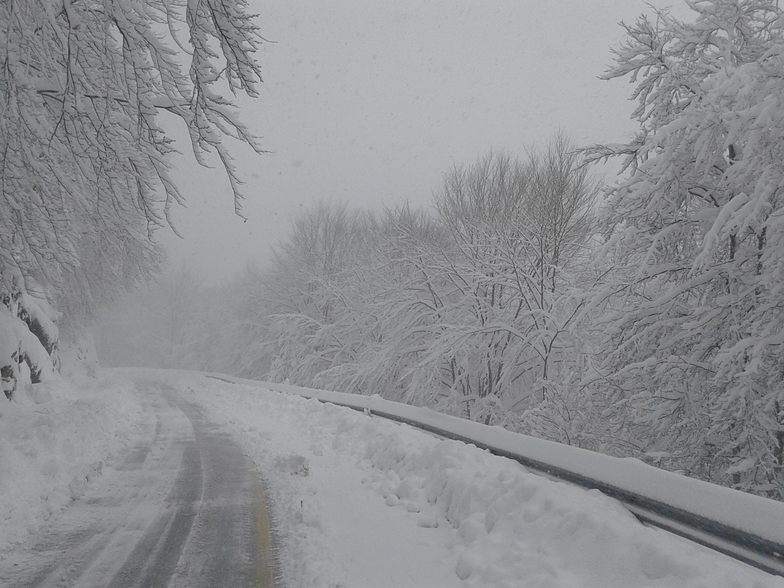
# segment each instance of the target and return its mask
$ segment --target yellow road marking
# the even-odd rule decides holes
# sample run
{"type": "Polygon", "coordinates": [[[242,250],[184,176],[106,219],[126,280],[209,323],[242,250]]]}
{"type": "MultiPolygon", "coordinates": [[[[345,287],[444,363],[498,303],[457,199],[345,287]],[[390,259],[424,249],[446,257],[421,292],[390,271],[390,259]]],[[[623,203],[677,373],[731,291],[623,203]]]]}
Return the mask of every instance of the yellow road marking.
{"type": "Polygon", "coordinates": [[[256,507],[257,529],[256,570],[256,584],[257,588],[274,588],[275,584],[275,564],[272,546],[272,532],[270,520],[268,512],[266,496],[262,485],[260,482],[256,484],[256,507]]]}

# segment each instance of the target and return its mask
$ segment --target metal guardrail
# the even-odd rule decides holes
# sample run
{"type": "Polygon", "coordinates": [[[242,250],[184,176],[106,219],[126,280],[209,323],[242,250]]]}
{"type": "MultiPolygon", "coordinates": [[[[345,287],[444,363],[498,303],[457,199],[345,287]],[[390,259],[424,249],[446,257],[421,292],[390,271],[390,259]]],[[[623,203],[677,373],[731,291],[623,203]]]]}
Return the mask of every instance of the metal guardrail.
{"type": "MultiPolygon", "coordinates": [[[[353,395],[313,390],[286,385],[245,380],[215,375],[209,377],[231,383],[245,383],[301,396],[371,414],[387,419],[407,424],[416,428],[450,439],[468,443],[497,455],[511,459],[532,470],[590,489],[595,489],[623,503],[630,512],[643,523],[661,528],[772,574],[784,577],[784,542],[777,537],[772,538],[733,526],[670,504],[620,486],[559,465],[553,464],[495,444],[463,434],[441,424],[437,424],[386,410],[381,407],[387,404],[396,405],[388,401],[367,402],[373,398],[359,396],[354,399],[345,399],[353,395]]],[[[774,514],[780,521],[780,528],[784,536],[784,503],[774,503],[781,506],[774,514]]]]}
{"type": "MultiPolygon", "coordinates": [[[[784,576],[784,545],[770,541],[762,537],[724,525],[720,523],[598,480],[540,461],[481,442],[445,429],[380,411],[369,411],[374,415],[410,425],[446,438],[468,443],[497,455],[511,459],[528,468],[588,489],[595,489],[622,502],[629,511],[642,522],[658,527],[693,541],[772,574],[784,576]]],[[[360,411],[364,409],[337,402],[318,399],[323,402],[334,404],[360,411]]]]}

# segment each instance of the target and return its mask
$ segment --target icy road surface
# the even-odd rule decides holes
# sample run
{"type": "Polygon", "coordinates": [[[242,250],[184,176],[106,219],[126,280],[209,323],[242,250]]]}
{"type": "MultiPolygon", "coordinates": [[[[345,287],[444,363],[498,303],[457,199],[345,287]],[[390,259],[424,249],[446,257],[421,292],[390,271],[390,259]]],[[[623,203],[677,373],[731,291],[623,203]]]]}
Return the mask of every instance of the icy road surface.
{"type": "Polygon", "coordinates": [[[274,578],[270,528],[262,485],[254,465],[225,433],[215,428],[198,409],[163,384],[141,379],[134,383],[143,405],[143,418],[150,419],[150,438],[128,449],[88,485],[84,494],[17,548],[0,557],[0,586],[24,587],[29,586],[129,587],[136,586],[272,586],[274,578]]]}

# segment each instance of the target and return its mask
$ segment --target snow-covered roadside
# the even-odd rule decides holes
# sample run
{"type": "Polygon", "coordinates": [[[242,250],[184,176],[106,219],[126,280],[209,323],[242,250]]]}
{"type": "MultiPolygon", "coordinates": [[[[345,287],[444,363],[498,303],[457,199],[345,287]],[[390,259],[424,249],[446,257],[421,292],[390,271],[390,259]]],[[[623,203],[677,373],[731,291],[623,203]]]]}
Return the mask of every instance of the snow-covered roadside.
{"type": "Polygon", "coordinates": [[[0,552],[14,544],[24,541],[30,532],[38,528],[75,498],[81,495],[90,479],[100,474],[106,460],[136,439],[150,433],[142,422],[142,408],[136,394],[130,393],[132,384],[107,377],[92,378],[80,377],[72,385],[57,376],[45,382],[19,389],[12,403],[0,395],[0,520],[0,552]]]}
{"type": "Polygon", "coordinates": [[[517,463],[457,442],[441,440],[408,427],[345,409],[244,384],[230,384],[192,374],[158,373],[205,408],[210,419],[228,428],[266,475],[284,549],[283,572],[289,586],[378,587],[384,586],[589,587],[719,587],[756,588],[784,586],[784,580],[770,576],[656,529],[644,527],[616,502],[600,494],[530,474],[517,463]]]}

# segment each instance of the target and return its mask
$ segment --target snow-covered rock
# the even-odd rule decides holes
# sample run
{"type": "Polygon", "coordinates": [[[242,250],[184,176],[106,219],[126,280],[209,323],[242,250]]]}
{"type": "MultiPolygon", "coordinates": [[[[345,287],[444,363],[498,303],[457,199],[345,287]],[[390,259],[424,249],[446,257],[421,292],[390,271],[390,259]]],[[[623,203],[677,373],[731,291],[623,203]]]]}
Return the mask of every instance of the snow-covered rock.
{"type": "Polygon", "coordinates": [[[8,395],[14,391],[20,378],[19,365],[24,362],[33,373],[33,380],[45,380],[53,376],[55,370],[50,356],[37,337],[32,333],[24,322],[9,312],[5,306],[0,305],[0,366],[2,370],[3,390],[8,395]]]}

